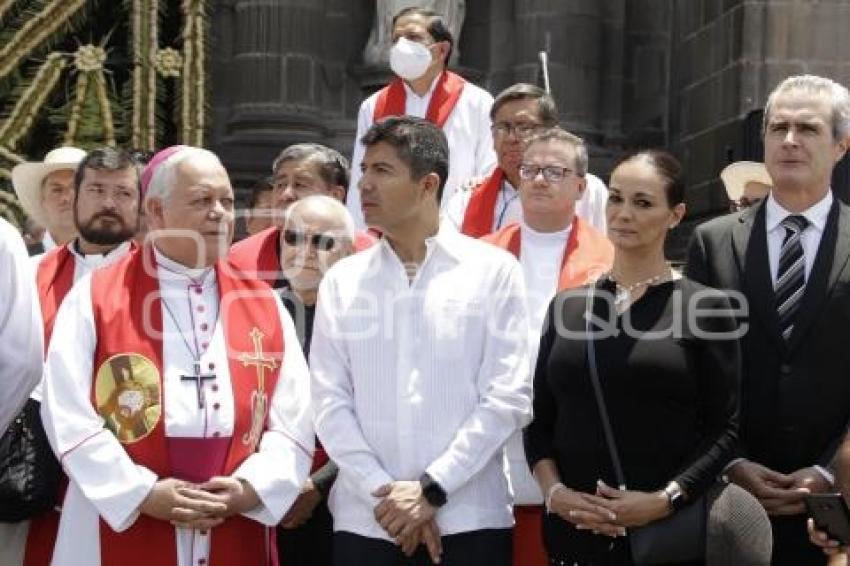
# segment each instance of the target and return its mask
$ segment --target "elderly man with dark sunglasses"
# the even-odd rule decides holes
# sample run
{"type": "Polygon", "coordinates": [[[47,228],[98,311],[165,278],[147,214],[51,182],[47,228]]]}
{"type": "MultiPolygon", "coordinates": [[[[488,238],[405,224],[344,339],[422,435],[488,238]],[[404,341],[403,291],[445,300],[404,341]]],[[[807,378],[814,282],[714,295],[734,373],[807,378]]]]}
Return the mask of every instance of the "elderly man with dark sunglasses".
{"type": "MultiPolygon", "coordinates": [[[[281,230],[280,259],[283,278],[280,292],[285,306],[292,316],[305,356],[309,354],[318,286],[327,270],[338,261],[354,252],[355,230],[353,221],[346,207],[337,199],[323,195],[312,195],[296,201],[287,208],[281,230]]],[[[282,521],[278,534],[278,549],[282,560],[289,566],[331,566],[332,520],[326,500],[337,473],[337,468],[318,443],[310,477],[302,488],[301,494],[282,521]]]]}
{"type": "MultiPolygon", "coordinates": [[[[275,225],[234,244],[227,258],[246,274],[264,281],[276,289],[286,284],[282,265],[281,251],[284,245],[281,225],[288,209],[300,200],[313,195],[322,195],[344,202],[346,188],[349,181],[349,165],[347,159],[334,149],[316,143],[298,143],[285,148],[275,160],[272,166],[273,175],[270,179],[272,186],[272,203],[275,225]]],[[[369,248],[376,240],[368,231],[355,234],[354,245],[356,251],[369,248]]]]}
{"type": "Polygon", "coordinates": [[[353,221],[345,206],[338,200],[322,195],[313,195],[298,201],[287,210],[281,233],[281,267],[285,282],[281,290],[285,304],[296,301],[304,306],[304,312],[292,312],[305,352],[309,351],[310,331],[318,287],[325,272],[337,261],[353,253],[356,234],[353,221]]]}

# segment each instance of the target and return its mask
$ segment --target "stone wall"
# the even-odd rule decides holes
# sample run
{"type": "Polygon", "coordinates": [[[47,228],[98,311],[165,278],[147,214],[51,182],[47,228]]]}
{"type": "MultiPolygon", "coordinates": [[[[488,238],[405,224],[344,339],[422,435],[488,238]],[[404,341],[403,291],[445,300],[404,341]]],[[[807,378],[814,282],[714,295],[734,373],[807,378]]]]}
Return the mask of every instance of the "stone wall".
{"type": "MultiPolygon", "coordinates": [[[[616,160],[630,148],[667,147],[683,160],[688,179],[688,221],[673,236],[669,253],[680,256],[693,224],[726,210],[728,204],[717,174],[730,160],[761,159],[759,113],[770,90],[786,75],[806,72],[822,74],[850,85],[850,0],[509,0],[466,0],[466,17],[459,44],[461,56],[456,69],[494,94],[519,80],[543,84],[537,54],[548,48],[552,90],[561,111],[563,126],[586,138],[591,147],[591,170],[605,178],[616,160]]],[[[359,101],[391,78],[387,70],[365,67],[361,57],[374,17],[373,0],[219,0],[214,3],[212,70],[213,74],[211,146],[221,154],[241,187],[268,173],[269,164],[280,149],[296,141],[318,141],[350,153],[359,101]]]]}

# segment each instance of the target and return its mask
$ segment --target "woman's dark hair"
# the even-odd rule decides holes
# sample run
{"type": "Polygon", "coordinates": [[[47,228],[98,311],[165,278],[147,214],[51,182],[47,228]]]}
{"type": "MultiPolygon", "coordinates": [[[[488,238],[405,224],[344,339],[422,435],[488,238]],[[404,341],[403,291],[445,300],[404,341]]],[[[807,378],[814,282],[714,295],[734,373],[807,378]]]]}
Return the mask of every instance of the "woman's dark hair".
{"type": "Polygon", "coordinates": [[[684,202],[685,192],[685,183],[681,163],[671,154],[663,150],[649,149],[639,151],[628,155],[616,164],[614,171],[624,163],[643,159],[650,163],[656,171],[665,181],[665,194],[670,208],[684,202]]]}

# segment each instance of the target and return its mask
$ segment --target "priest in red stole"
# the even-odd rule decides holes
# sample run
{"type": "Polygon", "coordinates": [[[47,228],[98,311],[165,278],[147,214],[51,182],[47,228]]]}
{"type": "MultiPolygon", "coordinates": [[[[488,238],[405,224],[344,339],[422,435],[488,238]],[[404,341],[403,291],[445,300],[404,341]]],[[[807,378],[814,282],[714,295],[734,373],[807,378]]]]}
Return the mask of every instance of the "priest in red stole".
{"type": "Polygon", "coordinates": [[[445,68],[454,46],[454,39],[439,14],[423,8],[409,7],[397,12],[392,23],[392,46],[390,50],[390,68],[396,76],[389,84],[366,99],[360,106],[351,167],[352,174],[347,197],[348,208],[358,227],[362,229],[365,225],[358,185],[361,175],[361,164],[366,150],[361,139],[374,123],[389,116],[409,115],[427,119],[443,130],[450,148],[449,171],[442,198],[443,209],[463,181],[472,177],[479,177],[490,174],[496,163],[490,126],[489,112],[493,101],[492,95],[445,68]]]}
{"type": "Polygon", "coordinates": [[[54,336],[47,356],[42,416],[49,441],[70,478],[52,565],[174,566],[276,563],[271,531],[296,498],[308,472],[314,450],[307,369],[291,319],[278,298],[266,284],[247,277],[222,259],[232,239],[234,195],[227,173],[216,156],[205,150],[177,145],[157,154],[141,176],[147,189],[144,206],[150,230],[149,243],[118,262],[81,279],[67,295],[55,322],[64,333],[54,336]]]}
{"type": "MultiPolygon", "coordinates": [[[[45,351],[49,345],[58,309],[75,282],[94,270],[115,262],[127,255],[134,245],[131,241],[139,226],[140,195],[139,190],[139,163],[128,153],[119,149],[104,147],[85,154],[72,176],[74,192],[72,211],[77,236],[67,243],[52,249],[39,257],[36,272],[36,283],[43,322],[45,351]]],[[[50,562],[59,522],[59,513],[53,509],[32,518],[28,531],[23,565],[28,566],[47,566],[50,562]]],[[[39,403],[42,399],[42,386],[38,385],[32,394],[30,403],[39,403]]]]}
{"type": "MultiPolygon", "coordinates": [[[[349,180],[349,162],[336,150],[317,143],[298,143],[285,148],[275,160],[272,166],[272,206],[276,214],[275,225],[234,244],[231,249],[228,258],[237,268],[250,275],[266,282],[274,288],[279,289],[287,286],[283,272],[281,256],[284,247],[281,227],[285,222],[285,213],[290,206],[301,199],[313,195],[326,195],[344,203],[349,180]]],[[[359,251],[375,244],[376,238],[368,232],[362,231],[355,234],[354,250],[359,251]]]]}
{"type": "MultiPolygon", "coordinates": [[[[480,237],[497,231],[512,223],[519,223],[522,219],[522,208],[519,196],[519,167],[526,141],[537,131],[556,126],[559,120],[555,100],[539,86],[519,82],[503,90],[495,99],[491,111],[493,142],[499,165],[492,173],[479,181],[468,179],[447,204],[445,214],[449,221],[463,233],[472,237],[480,237]]],[[[585,190],[575,206],[575,213],[599,231],[605,232],[605,220],[604,211],[608,196],[607,188],[601,180],[590,173],[585,173],[585,190]]]]}
{"type": "Polygon", "coordinates": [[[558,124],[558,114],[554,99],[540,87],[531,84],[519,83],[507,88],[497,95],[490,112],[494,148],[497,159],[497,166],[492,173],[470,188],[459,189],[447,204],[445,215],[463,234],[477,238],[495,232],[508,225],[522,221],[522,211],[519,196],[519,167],[527,139],[538,130],[553,127],[558,124]]]}
{"type": "MultiPolygon", "coordinates": [[[[584,285],[610,269],[613,259],[613,247],[608,239],[575,213],[575,205],[584,190],[588,160],[586,147],[581,139],[559,128],[539,132],[530,138],[519,167],[519,196],[522,205],[523,221],[509,226],[482,239],[509,251],[519,259],[525,277],[530,324],[529,337],[532,371],[535,364],[544,317],[550,302],[557,291],[584,285]]],[[[529,470],[519,431],[507,444],[511,481],[515,497],[514,566],[544,566],[548,563],[542,541],[541,525],[544,497],[529,470]]]]}

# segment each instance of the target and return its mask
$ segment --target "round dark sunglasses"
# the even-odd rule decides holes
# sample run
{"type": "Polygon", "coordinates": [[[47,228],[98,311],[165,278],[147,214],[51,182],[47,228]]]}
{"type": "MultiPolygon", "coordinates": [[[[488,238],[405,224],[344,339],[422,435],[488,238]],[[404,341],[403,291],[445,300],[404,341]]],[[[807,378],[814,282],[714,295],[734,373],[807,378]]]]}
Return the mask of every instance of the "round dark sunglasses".
{"type": "Polygon", "coordinates": [[[323,251],[332,251],[336,246],[337,240],[334,236],[323,234],[313,234],[308,236],[303,232],[286,228],[283,233],[284,242],[288,245],[293,246],[303,246],[309,239],[310,243],[316,250],[323,251]]]}

